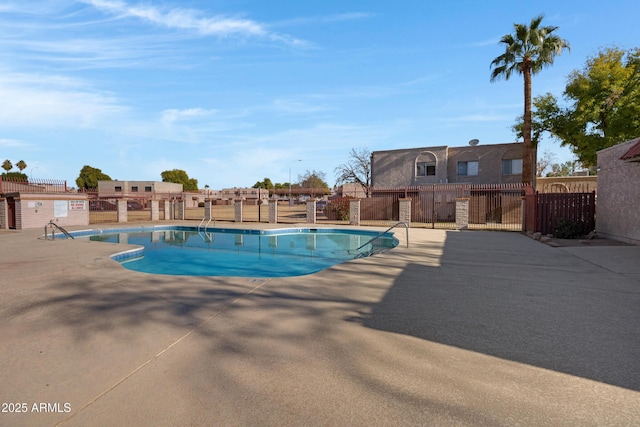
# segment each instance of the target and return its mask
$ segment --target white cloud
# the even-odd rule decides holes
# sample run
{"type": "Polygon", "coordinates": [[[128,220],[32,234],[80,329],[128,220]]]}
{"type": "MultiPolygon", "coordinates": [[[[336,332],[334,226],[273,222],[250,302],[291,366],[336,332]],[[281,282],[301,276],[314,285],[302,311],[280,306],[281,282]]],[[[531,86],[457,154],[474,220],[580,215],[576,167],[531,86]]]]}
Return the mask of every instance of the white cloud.
{"type": "Polygon", "coordinates": [[[85,0],[85,2],[100,10],[125,18],[130,17],[149,22],[166,28],[193,31],[204,36],[214,35],[222,37],[237,36],[264,38],[274,41],[299,46],[305,46],[308,42],[286,35],[277,34],[270,31],[262,24],[253,20],[223,16],[206,17],[199,11],[191,9],[176,8],[164,10],[157,7],[144,5],[134,6],[118,0],[85,0]]]}
{"type": "Polygon", "coordinates": [[[27,145],[30,145],[23,141],[14,139],[6,139],[0,138],[0,145],[1,147],[12,148],[23,148],[29,146],[27,145]]]}
{"type": "Polygon", "coordinates": [[[373,17],[374,15],[370,13],[360,12],[350,12],[352,13],[347,13],[327,15],[319,16],[303,17],[280,21],[274,24],[270,25],[271,27],[296,26],[315,24],[329,23],[345,21],[349,21],[367,19],[373,17]]]}
{"type": "Polygon", "coordinates": [[[125,112],[127,108],[119,104],[117,99],[111,95],[90,90],[83,81],[61,77],[23,73],[3,73],[0,77],[0,98],[4,100],[0,105],[0,124],[7,127],[26,126],[30,128],[45,127],[91,127],[100,125],[115,115],[119,115],[125,112]]]}
{"type": "Polygon", "coordinates": [[[181,110],[175,109],[170,109],[164,110],[161,114],[161,119],[163,123],[168,124],[180,121],[198,119],[205,118],[215,114],[219,111],[214,109],[190,108],[192,109],[185,109],[181,110]]]}
{"type": "Polygon", "coordinates": [[[303,114],[319,112],[328,110],[327,107],[305,103],[305,102],[289,99],[275,99],[271,105],[272,109],[279,113],[296,114],[303,114]]]}

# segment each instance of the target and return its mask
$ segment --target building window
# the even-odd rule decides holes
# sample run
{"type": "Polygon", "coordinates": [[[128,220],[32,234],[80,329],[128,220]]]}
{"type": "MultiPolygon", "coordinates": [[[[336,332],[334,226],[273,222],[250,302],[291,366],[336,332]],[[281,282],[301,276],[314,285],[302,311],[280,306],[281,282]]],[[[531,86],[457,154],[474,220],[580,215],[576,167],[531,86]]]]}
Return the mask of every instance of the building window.
{"type": "Polygon", "coordinates": [[[479,168],[478,167],[478,161],[469,161],[465,162],[458,162],[457,175],[462,176],[477,176],[479,168]]]}
{"type": "Polygon", "coordinates": [[[152,191],[152,187],[150,186],[145,186],[145,192],[150,192],[152,191]]]}
{"type": "Polygon", "coordinates": [[[419,153],[415,160],[415,176],[419,177],[436,176],[436,171],[437,159],[435,155],[430,152],[426,151],[419,153]]]}
{"type": "Polygon", "coordinates": [[[132,192],[138,192],[138,186],[132,186],[131,189],[132,192]]]}
{"type": "Polygon", "coordinates": [[[510,159],[508,160],[502,160],[502,175],[513,175],[522,174],[522,159],[510,159]]]}
{"type": "Polygon", "coordinates": [[[120,186],[115,186],[115,190],[116,192],[120,192],[122,191],[122,187],[120,186]]]}
{"type": "Polygon", "coordinates": [[[436,166],[434,162],[419,162],[417,163],[416,164],[416,176],[435,176],[436,174],[436,166]]]}

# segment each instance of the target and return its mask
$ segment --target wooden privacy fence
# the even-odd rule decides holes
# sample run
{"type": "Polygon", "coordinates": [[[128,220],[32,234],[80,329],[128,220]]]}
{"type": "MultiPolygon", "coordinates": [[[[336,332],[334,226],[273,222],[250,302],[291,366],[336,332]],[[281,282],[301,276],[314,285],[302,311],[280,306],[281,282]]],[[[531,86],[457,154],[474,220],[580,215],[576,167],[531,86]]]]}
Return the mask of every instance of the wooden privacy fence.
{"type": "Polygon", "coordinates": [[[535,193],[535,216],[536,224],[535,231],[544,234],[553,234],[560,221],[563,220],[576,225],[581,228],[583,234],[587,234],[595,229],[595,220],[596,198],[595,191],[587,193],[535,193]]]}

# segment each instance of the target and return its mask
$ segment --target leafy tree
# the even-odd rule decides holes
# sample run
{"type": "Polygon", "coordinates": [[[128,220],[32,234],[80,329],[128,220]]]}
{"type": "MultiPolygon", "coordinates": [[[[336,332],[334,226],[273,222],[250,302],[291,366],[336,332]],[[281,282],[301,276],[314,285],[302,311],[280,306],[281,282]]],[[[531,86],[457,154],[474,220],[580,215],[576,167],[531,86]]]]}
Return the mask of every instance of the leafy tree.
{"type": "Polygon", "coordinates": [[[365,148],[352,148],[350,152],[350,161],[335,168],[336,178],[337,184],[348,183],[353,183],[360,184],[364,189],[367,197],[369,197],[371,184],[371,151],[365,148]]]}
{"type": "Polygon", "coordinates": [[[532,96],[531,81],[532,75],[536,74],[546,67],[552,65],[556,56],[561,54],[563,50],[570,48],[568,42],[553,34],[558,27],[552,26],[540,26],[544,14],[532,19],[530,25],[522,24],[514,24],[514,33],[503,36],[500,41],[505,46],[505,52],[491,62],[492,71],[491,76],[492,83],[501,76],[508,80],[513,72],[520,74],[524,77],[524,94],[523,137],[524,141],[523,158],[523,183],[531,183],[535,182],[534,176],[536,159],[536,147],[532,144],[531,131],[532,118],[531,113],[532,96]]]}
{"type": "Polygon", "coordinates": [[[21,172],[25,169],[27,168],[27,163],[22,160],[21,160],[17,162],[16,166],[20,171],[21,172]]]}
{"type": "Polygon", "coordinates": [[[96,189],[98,186],[98,181],[111,181],[112,179],[107,175],[103,173],[100,169],[85,165],[81,170],[79,176],[76,180],[76,184],[79,189],[96,189]]]}
{"type": "Polygon", "coordinates": [[[329,194],[330,190],[328,184],[324,181],[325,177],[325,173],[313,170],[313,171],[306,170],[304,174],[298,176],[298,180],[299,184],[292,184],[292,188],[302,188],[311,189],[310,194],[311,197],[315,197],[317,193],[318,194],[329,194]]]}
{"type": "Polygon", "coordinates": [[[582,164],[587,167],[594,168],[597,162],[597,151],[637,137],[640,133],[640,49],[636,48],[626,52],[616,48],[608,48],[601,51],[596,57],[588,59],[584,69],[571,74],[563,96],[568,103],[566,107],[559,106],[557,98],[548,93],[534,99],[533,128],[537,129],[538,137],[544,132],[548,132],[561,141],[562,146],[569,146],[582,164]]]}
{"type": "Polygon", "coordinates": [[[325,177],[325,173],[313,170],[313,171],[306,170],[304,174],[297,177],[301,187],[305,188],[324,189],[328,190],[329,188],[328,184],[324,181],[325,177]]]}
{"type": "Polygon", "coordinates": [[[561,164],[555,163],[551,165],[551,171],[547,173],[546,177],[554,177],[571,176],[574,174],[577,167],[577,162],[573,161],[567,161],[561,164]]]}
{"type": "Polygon", "coordinates": [[[2,167],[5,171],[9,172],[13,167],[13,165],[11,161],[7,159],[3,162],[2,167]]]}
{"type": "Polygon", "coordinates": [[[162,181],[167,182],[178,183],[183,185],[183,191],[198,191],[198,184],[197,180],[193,178],[189,178],[187,173],[183,170],[173,169],[161,173],[162,181]]]}
{"type": "Polygon", "coordinates": [[[252,187],[255,188],[259,188],[263,189],[272,190],[274,189],[274,185],[271,181],[270,179],[265,177],[263,181],[259,181],[252,187]]]}

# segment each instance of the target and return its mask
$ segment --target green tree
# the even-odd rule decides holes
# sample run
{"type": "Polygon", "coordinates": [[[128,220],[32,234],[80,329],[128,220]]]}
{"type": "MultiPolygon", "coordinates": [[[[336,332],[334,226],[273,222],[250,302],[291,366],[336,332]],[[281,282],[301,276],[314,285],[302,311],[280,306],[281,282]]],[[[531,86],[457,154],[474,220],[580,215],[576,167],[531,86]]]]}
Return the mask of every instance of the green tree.
{"type": "Polygon", "coordinates": [[[364,189],[367,197],[369,197],[371,184],[371,151],[365,148],[352,148],[350,152],[350,158],[348,162],[335,168],[336,178],[336,182],[338,185],[344,183],[353,183],[360,184],[364,189]]]}
{"type": "Polygon", "coordinates": [[[193,178],[189,178],[187,173],[184,170],[175,169],[171,170],[168,170],[161,173],[162,181],[165,182],[169,182],[181,184],[183,185],[183,191],[198,191],[198,184],[197,180],[193,178]]]}
{"type": "Polygon", "coordinates": [[[575,172],[577,166],[577,162],[573,161],[567,161],[561,164],[555,163],[550,166],[551,171],[546,174],[547,177],[555,177],[572,176],[575,172]]]}
{"type": "Polygon", "coordinates": [[[98,181],[111,181],[112,179],[107,175],[103,173],[100,169],[86,165],[80,170],[79,176],[76,180],[76,184],[79,189],[96,189],[98,186],[98,181]]]}
{"type": "Polygon", "coordinates": [[[533,144],[531,136],[532,75],[536,74],[546,67],[552,65],[556,56],[561,54],[563,50],[570,48],[568,42],[553,34],[559,27],[551,26],[540,26],[544,15],[540,15],[532,19],[530,25],[522,24],[514,24],[514,33],[503,36],[500,41],[505,46],[505,52],[494,59],[491,63],[492,70],[491,77],[492,82],[501,77],[508,80],[514,72],[523,76],[524,82],[524,100],[523,133],[524,144],[523,155],[523,171],[522,175],[523,183],[535,183],[536,148],[533,144]]]}
{"type": "Polygon", "coordinates": [[[13,165],[11,161],[7,159],[3,162],[2,167],[5,171],[9,172],[13,167],[13,165]]]}
{"type": "Polygon", "coordinates": [[[325,189],[329,189],[328,184],[324,180],[326,175],[325,173],[313,170],[313,171],[306,170],[304,174],[298,176],[298,180],[302,188],[325,189]]]}
{"type": "Polygon", "coordinates": [[[563,97],[567,104],[566,108],[559,106],[557,98],[548,93],[534,99],[533,126],[539,133],[548,132],[554,137],[560,140],[562,145],[570,147],[580,163],[592,169],[597,165],[597,151],[637,137],[640,133],[640,49],[636,48],[626,52],[616,48],[608,48],[599,52],[597,56],[588,59],[584,70],[571,72],[563,97]]]}
{"type": "Polygon", "coordinates": [[[17,162],[16,165],[20,171],[21,172],[25,169],[27,168],[27,163],[23,161],[25,160],[21,160],[17,162]]]}
{"type": "Polygon", "coordinates": [[[318,171],[313,170],[313,171],[306,170],[304,174],[298,176],[299,185],[294,183],[292,186],[294,188],[302,187],[300,188],[310,189],[309,194],[311,197],[315,197],[317,195],[328,194],[330,193],[330,189],[328,185],[325,181],[325,173],[318,171]]]}
{"type": "Polygon", "coordinates": [[[259,188],[263,189],[272,190],[274,189],[274,185],[270,179],[265,177],[263,181],[259,181],[254,184],[253,188],[259,188]]]}

